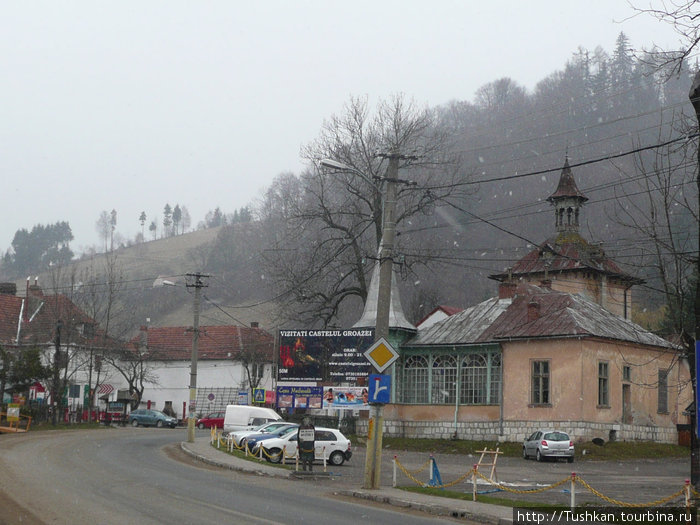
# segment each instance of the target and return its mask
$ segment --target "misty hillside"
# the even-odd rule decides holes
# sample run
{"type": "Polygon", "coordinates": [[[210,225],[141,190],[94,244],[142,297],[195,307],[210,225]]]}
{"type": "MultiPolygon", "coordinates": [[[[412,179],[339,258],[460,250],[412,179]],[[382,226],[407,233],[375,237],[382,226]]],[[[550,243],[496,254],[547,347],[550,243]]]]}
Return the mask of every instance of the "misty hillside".
{"type": "MultiPolygon", "coordinates": [[[[418,321],[438,304],[467,307],[496,294],[496,284],[487,275],[504,271],[533,248],[555,234],[554,217],[547,199],[554,191],[567,158],[579,188],[589,199],[582,211],[581,235],[598,245],[627,272],[648,281],[634,295],[639,306],[658,307],[656,269],[644,261],[646,232],[639,225],[662,216],[655,199],[665,187],[675,189],[663,214],[669,225],[667,233],[688,234],[696,229],[696,189],[692,184],[696,164],[685,161],[696,146],[689,134],[697,129],[687,96],[693,71],[686,67],[675,77],[666,79],[632,54],[622,34],[613,52],[579,50],[561,70],[554,72],[529,92],[507,77],[483,85],[473,101],[457,100],[430,110],[431,136],[446,136],[450,155],[459,161],[452,171],[462,190],[435,200],[437,183],[422,189],[420,181],[428,181],[427,169],[408,166],[398,174],[420,184],[402,192],[398,199],[399,216],[416,202],[418,212],[397,223],[396,260],[404,310],[411,321],[418,321]]],[[[279,175],[251,214],[239,222],[134,245],[66,264],[51,264],[52,271],[39,273],[42,286],[75,295],[77,301],[87,301],[89,282],[104,295],[105,282],[119,283],[113,325],[130,335],[149,319],[151,325],[188,325],[192,323],[193,295],[185,273],[206,273],[200,324],[249,324],[256,321],[269,330],[297,323],[346,326],[358,320],[378,243],[372,221],[378,211],[357,204],[363,195],[353,179],[328,178],[317,167],[318,158],[342,158],[354,143],[323,142],[323,134],[304,150],[309,164],[307,173],[279,175]],[[343,221],[346,230],[368,223],[339,250],[339,238],[329,227],[343,221]],[[153,287],[158,276],[176,286],[153,287]],[[320,205],[313,199],[326,198],[320,205]]],[[[370,174],[376,159],[370,158],[360,171],[370,174]]],[[[683,250],[698,250],[691,237],[683,250]]],[[[445,180],[448,174],[437,169],[437,181],[445,180]]],[[[99,322],[101,309],[95,308],[94,316],[99,322]]]]}

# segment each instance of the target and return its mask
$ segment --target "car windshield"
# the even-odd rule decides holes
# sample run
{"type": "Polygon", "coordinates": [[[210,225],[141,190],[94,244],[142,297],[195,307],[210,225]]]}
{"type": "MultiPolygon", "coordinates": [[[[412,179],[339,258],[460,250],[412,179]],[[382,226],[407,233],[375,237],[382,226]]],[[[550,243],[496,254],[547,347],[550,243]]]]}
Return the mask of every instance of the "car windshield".
{"type": "Polygon", "coordinates": [[[286,436],[292,432],[296,431],[298,427],[293,426],[291,427],[282,429],[277,431],[277,432],[281,438],[282,437],[286,436]]]}
{"type": "Polygon", "coordinates": [[[543,439],[553,441],[569,441],[569,437],[566,433],[562,432],[549,432],[544,435],[543,439]]]}

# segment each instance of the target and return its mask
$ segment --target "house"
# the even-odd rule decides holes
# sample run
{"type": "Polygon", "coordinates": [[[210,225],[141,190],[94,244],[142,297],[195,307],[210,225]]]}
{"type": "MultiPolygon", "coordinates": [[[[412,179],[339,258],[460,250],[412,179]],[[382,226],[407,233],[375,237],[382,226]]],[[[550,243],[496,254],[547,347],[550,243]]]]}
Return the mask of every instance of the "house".
{"type": "Polygon", "coordinates": [[[446,318],[462,311],[462,308],[445,305],[438,305],[415,325],[417,329],[422,330],[427,328],[439,321],[446,319],[446,318]]]}
{"type": "MultiPolygon", "coordinates": [[[[251,327],[229,326],[200,326],[197,347],[196,383],[197,387],[196,412],[202,414],[224,409],[227,404],[243,404],[252,403],[252,388],[272,389],[273,350],[274,338],[254,322],[251,327]]],[[[133,349],[143,355],[147,371],[145,372],[141,406],[171,411],[183,420],[186,416],[189,393],[193,343],[192,327],[150,327],[142,326],[138,335],[131,342],[133,349]]]]}
{"type": "Polygon", "coordinates": [[[399,345],[400,360],[393,366],[393,403],[384,407],[384,433],[394,436],[456,438],[521,441],[536,427],[561,427],[580,440],[593,438],[677,442],[677,425],[688,423],[684,410],[692,400],[689,367],[675,345],[631,322],[632,287],[644,281],[623,272],[600,248],[584,239],[578,230],[586,197],[578,190],[567,158],[556,191],[547,199],[553,207],[556,234],[504,272],[489,277],[499,282],[499,295],[427,326],[424,322],[414,334],[405,326],[392,326],[393,342],[399,345]]]}
{"type": "MultiPolygon", "coordinates": [[[[23,350],[38,349],[44,366],[55,362],[57,349],[61,352],[58,356],[62,361],[60,379],[67,389],[63,394],[68,411],[76,412],[90,405],[90,384],[95,385],[100,379],[95,360],[95,352],[105,344],[105,339],[95,321],[63,294],[45,294],[36,279],[32,285],[28,278],[24,296],[18,295],[16,283],[0,283],[0,345],[13,358],[18,358],[23,350]]],[[[26,402],[24,385],[11,385],[2,377],[0,383],[3,402],[26,402]]],[[[50,401],[51,381],[46,379],[41,382],[34,382],[28,389],[30,400],[42,403],[50,401]]]]}

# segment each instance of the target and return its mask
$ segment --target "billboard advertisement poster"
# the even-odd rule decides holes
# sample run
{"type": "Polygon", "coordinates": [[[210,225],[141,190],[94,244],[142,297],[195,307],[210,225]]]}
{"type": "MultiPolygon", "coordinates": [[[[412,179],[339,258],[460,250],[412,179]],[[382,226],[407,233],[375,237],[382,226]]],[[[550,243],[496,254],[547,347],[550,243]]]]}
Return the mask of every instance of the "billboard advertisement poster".
{"type": "Polygon", "coordinates": [[[277,386],[277,397],[279,401],[278,407],[282,408],[321,408],[322,404],[323,387],[307,386],[277,386]]]}
{"type": "Polygon", "coordinates": [[[279,341],[278,380],[285,382],[312,382],[353,383],[368,376],[371,371],[371,366],[363,354],[374,342],[374,329],[349,329],[347,330],[279,330],[279,341]]]}
{"type": "Polygon", "coordinates": [[[368,398],[368,391],[367,387],[323,387],[323,408],[332,409],[369,409],[368,398]]]}

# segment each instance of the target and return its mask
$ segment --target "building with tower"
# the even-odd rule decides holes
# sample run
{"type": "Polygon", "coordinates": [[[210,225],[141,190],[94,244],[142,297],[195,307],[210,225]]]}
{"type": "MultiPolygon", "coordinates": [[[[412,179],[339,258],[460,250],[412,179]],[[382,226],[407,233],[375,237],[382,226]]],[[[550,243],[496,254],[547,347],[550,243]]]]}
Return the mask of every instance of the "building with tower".
{"type": "MultiPolygon", "coordinates": [[[[579,230],[586,198],[577,186],[567,158],[556,189],[547,199],[554,209],[555,234],[502,273],[488,276],[499,283],[497,296],[413,331],[401,321],[392,332],[401,356],[393,366],[393,402],[384,409],[385,434],[409,437],[474,439],[520,441],[539,427],[557,427],[568,431],[576,440],[648,440],[671,443],[678,441],[678,426],[690,421],[684,411],[692,399],[689,368],[677,346],[631,322],[632,287],[644,281],[626,273],[597,246],[584,238],[579,230]]],[[[404,319],[397,297],[391,301],[395,319],[404,319]]]]}

